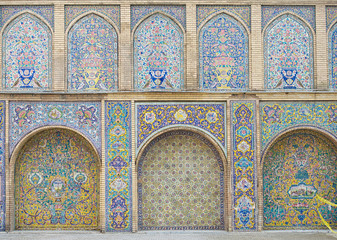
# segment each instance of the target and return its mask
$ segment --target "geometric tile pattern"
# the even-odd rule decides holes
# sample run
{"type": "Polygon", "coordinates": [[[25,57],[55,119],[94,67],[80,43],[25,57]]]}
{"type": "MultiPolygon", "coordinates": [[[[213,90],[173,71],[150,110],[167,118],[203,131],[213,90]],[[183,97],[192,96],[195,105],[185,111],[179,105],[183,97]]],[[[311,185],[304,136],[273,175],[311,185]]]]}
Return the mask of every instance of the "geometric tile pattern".
{"type": "Polygon", "coordinates": [[[5,164],[5,103],[4,101],[0,101],[0,231],[5,231],[5,225],[6,195],[6,185],[5,164]]]}
{"type": "Polygon", "coordinates": [[[298,18],[290,14],[284,14],[273,21],[266,29],[264,35],[265,82],[265,89],[283,89],[287,91],[299,89],[301,90],[313,88],[313,38],[311,30],[298,18]]]}
{"type": "Polygon", "coordinates": [[[14,16],[19,14],[20,12],[29,11],[33,12],[38,15],[43,19],[47,21],[51,28],[54,28],[54,6],[50,5],[51,6],[1,6],[0,9],[0,27],[3,27],[9,19],[10,19],[14,16]]]}
{"type": "Polygon", "coordinates": [[[261,129],[261,151],[264,152],[266,147],[282,132],[290,128],[308,126],[326,131],[337,137],[337,103],[333,102],[324,102],[306,103],[304,102],[290,103],[270,102],[268,103],[260,103],[261,129]]]}
{"type": "Polygon", "coordinates": [[[136,132],[137,152],[147,138],[156,133],[158,130],[172,126],[192,126],[196,127],[215,138],[215,139],[223,149],[225,153],[226,140],[225,113],[225,105],[221,104],[203,103],[204,104],[188,103],[158,103],[154,104],[148,103],[136,104],[137,129],[136,132]]]}
{"type": "Polygon", "coordinates": [[[232,203],[233,213],[232,218],[234,230],[241,231],[248,231],[257,230],[257,213],[256,209],[257,199],[256,163],[256,136],[255,138],[256,130],[256,108],[255,101],[231,101],[231,117],[232,159],[233,178],[232,181],[232,203]]]}
{"type": "Polygon", "coordinates": [[[295,14],[299,16],[308,22],[313,29],[315,30],[316,23],[315,12],[315,6],[262,6],[262,17],[261,21],[262,27],[261,29],[263,30],[273,18],[283,13],[291,13],[295,14]]]}
{"type": "Polygon", "coordinates": [[[31,131],[44,126],[67,126],[80,132],[89,139],[96,148],[99,154],[101,153],[101,106],[100,102],[10,102],[9,111],[10,126],[9,127],[9,143],[10,155],[18,142],[31,131]]]}
{"type": "Polygon", "coordinates": [[[120,28],[120,6],[114,5],[106,5],[102,6],[94,5],[87,6],[89,5],[66,5],[65,8],[65,30],[66,30],[70,23],[76,18],[88,12],[94,12],[100,13],[108,18],[115,23],[117,27],[120,28]]]}
{"type": "Polygon", "coordinates": [[[334,24],[329,31],[328,36],[328,54],[329,58],[328,62],[329,66],[329,87],[332,89],[336,89],[337,87],[337,24],[334,24]]]}
{"type": "Polygon", "coordinates": [[[234,89],[247,89],[249,76],[248,70],[249,55],[248,51],[249,45],[247,32],[240,22],[226,14],[220,13],[208,21],[201,29],[199,33],[199,68],[200,88],[204,91],[214,91],[218,90],[223,91],[234,89]]]}
{"type": "Polygon", "coordinates": [[[51,87],[52,65],[52,33],[48,26],[42,21],[30,13],[26,13],[19,16],[12,21],[7,26],[3,34],[3,85],[5,89],[11,90],[30,91],[47,90],[51,87]]]}
{"type": "Polygon", "coordinates": [[[133,30],[140,20],[149,15],[156,12],[161,12],[166,14],[177,20],[185,29],[186,26],[186,9],[184,5],[178,6],[171,5],[167,6],[163,5],[163,6],[140,5],[132,5],[131,8],[131,30],[133,30]]]}
{"type": "Polygon", "coordinates": [[[331,25],[335,23],[337,19],[337,7],[335,6],[327,6],[326,9],[326,24],[327,24],[326,28],[329,29],[331,25]]]}
{"type": "Polygon", "coordinates": [[[251,10],[250,6],[227,6],[207,5],[197,5],[197,28],[199,28],[205,19],[209,17],[209,16],[222,11],[228,12],[232,14],[238,18],[245,23],[245,24],[250,30],[251,20],[251,10]]]}
{"type": "Polygon", "coordinates": [[[154,140],[146,147],[138,165],[138,186],[139,230],[184,230],[188,229],[199,230],[205,230],[224,229],[224,193],[223,174],[224,172],[222,160],[215,148],[208,140],[198,134],[187,131],[175,131],[165,133],[154,140]]]}
{"type": "Polygon", "coordinates": [[[117,86],[118,45],[117,33],[113,26],[101,17],[95,14],[89,14],[82,18],[72,26],[68,34],[68,89],[74,91],[80,91],[115,90],[117,86]]]}
{"type": "Polygon", "coordinates": [[[132,156],[131,133],[131,102],[121,102],[107,101],[105,108],[105,127],[106,131],[105,142],[106,146],[105,183],[106,186],[105,191],[106,200],[105,201],[105,211],[106,217],[105,226],[105,230],[111,232],[132,231],[132,156]]]}
{"type": "Polygon", "coordinates": [[[22,149],[16,162],[15,173],[15,218],[16,222],[15,227],[19,230],[45,230],[49,229],[54,230],[68,230],[83,229],[92,230],[97,229],[99,216],[98,202],[99,196],[99,166],[97,156],[88,142],[82,137],[68,130],[54,129],[41,132],[28,141],[22,149]]]}
{"type": "Polygon", "coordinates": [[[334,228],[337,226],[337,212],[328,205],[316,200],[315,197],[317,195],[331,202],[336,202],[337,194],[336,188],[337,176],[337,150],[333,143],[324,136],[313,131],[303,130],[291,132],[282,137],[275,142],[265,155],[263,166],[263,183],[264,229],[327,229],[321,220],[316,208],[322,213],[324,219],[334,228]]]}
{"type": "Polygon", "coordinates": [[[136,29],[134,36],[134,88],[141,91],[174,91],[182,89],[184,81],[184,35],[180,27],[171,19],[160,13],[156,13],[143,21],[136,29]]]}

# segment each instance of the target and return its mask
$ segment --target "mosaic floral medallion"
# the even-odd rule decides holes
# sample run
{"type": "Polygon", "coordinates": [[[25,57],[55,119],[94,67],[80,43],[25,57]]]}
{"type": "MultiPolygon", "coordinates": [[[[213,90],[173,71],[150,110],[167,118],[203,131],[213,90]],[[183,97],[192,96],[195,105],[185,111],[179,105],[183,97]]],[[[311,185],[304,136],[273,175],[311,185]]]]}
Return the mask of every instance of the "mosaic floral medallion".
{"type": "Polygon", "coordinates": [[[72,132],[55,128],[54,130],[47,130],[39,133],[25,144],[16,162],[15,175],[15,199],[16,229],[31,229],[29,230],[56,229],[69,230],[76,229],[97,229],[98,227],[99,168],[97,162],[98,160],[91,146],[81,137],[76,135],[72,132]]]}
{"type": "Polygon", "coordinates": [[[161,135],[149,144],[141,158],[138,169],[139,230],[162,230],[175,229],[179,230],[188,229],[224,229],[224,198],[223,165],[219,155],[213,146],[205,139],[199,135],[191,132],[183,131],[175,131],[161,135]]]}
{"type": "Polygon", "coordinates": [[[290,133],[278,140],[270,149],[265,156],[263,172],[264,212],[264,229],[326,229],[325,225],[323,224],[317,211],[317,207],[322,214],[324,219],[333,227],[337,227],[337,212],[328,205],[316,200],[314,196],[318,195],[332,202],[336,202],[337,194],[336,188],[337,176],[337,148],[325,137],[312,131],[305,131],[303,130],[290,133]]]}

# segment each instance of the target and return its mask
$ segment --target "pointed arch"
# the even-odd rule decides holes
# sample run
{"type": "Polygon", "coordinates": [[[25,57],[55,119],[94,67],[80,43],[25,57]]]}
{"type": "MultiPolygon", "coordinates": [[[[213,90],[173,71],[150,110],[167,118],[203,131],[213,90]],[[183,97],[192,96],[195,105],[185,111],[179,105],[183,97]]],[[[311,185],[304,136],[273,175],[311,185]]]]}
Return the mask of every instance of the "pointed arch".
{"type": "Polygon", "coordinates": [[[3,81],[3,88],[7,90],[19,90],[34,91],[49,90],[52,85],[52,29],[46,21],[31,11],[24,11],[14,17],[4,26],[2,34],[2,45],[3,71],[2,75],[3,81]]]}
{"type": "Polygon", "coordinates": [[[204,91],[217,91],[240,90],[244,90],[248,88],[249,84],[249,32],[246,25],[240,20],[225,11],[221,11],[212,15],[206,19],[198,30],[199,50],[199,78],[200,88],[204,91]]]}
{"type": "Polygon", "coordinates": [[[282,89],[286,91],[291,90],[305,90],[314,88],[314,31],[307,22],[300,17],[290,12],[284,12],[276,17],[267,25],[263,31],[264,53],[264,69],[265,73],[264,80],[265,89],[273,90],[282,89]]]}
{"type": "Polygon", "coordinates": [[[329,71],[328,69],[329,81],[329,88],[334,90],[337,89],[337,21],[336,19],[330,26],[328,30],[328,45],[327,43],[328,49],[328,64],[329,71]]]}
{"type": "Polygon", "coordinates": [[[118,67],[119,63],[118,54],[118,45],[119,35],[117,29],[114,23],[102,14],[92,11],[91,12],[83,14],[75,19],[69,26],[66,33],[67,39],[67,68],[68,90],[73,91],[114,91],[118,89],[118,67]]]}
{"type": "Polygon", "coordinates": [[[133,35],[133,65],[134,89],[141,91],[178,91],[183,89],[184,83],[184,31],[182,26],[168,15],[158,11],[147,16],[134,28],[133,35]]]}

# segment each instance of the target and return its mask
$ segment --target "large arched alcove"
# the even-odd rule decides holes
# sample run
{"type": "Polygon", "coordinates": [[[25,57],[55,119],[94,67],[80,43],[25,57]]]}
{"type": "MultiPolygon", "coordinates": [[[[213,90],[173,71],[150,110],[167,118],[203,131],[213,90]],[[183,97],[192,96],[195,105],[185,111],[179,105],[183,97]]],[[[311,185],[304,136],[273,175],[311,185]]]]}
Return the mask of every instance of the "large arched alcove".
{"type": "Polygon", "coordinates": [[[138,220],[139,230],[167,230],[206,229],[225,229],[224,220],[224,204],[225,200],[224,195],[225,190],[224,185],[225,174],[222,160],[219,153],[209,140],[195,132],[183,130],[174,130],[163,133],[155,138],[146,146],[141,154],[138,164],[138,220]]]}
{"type": "Polygon", "coordinates": [[[98,229],[99,219],[99,159],[97,154],[94,149],[86,139],[80,135],[68,129],[54,128],[40,131],[26,141],[17,156],[15,163],[14,177],[15,195],[15,229],[40,230],[51,229],[55,230],[98,229]]]}
{"type": "Polygon", "coordinates": [[[301,129],[288,132],[276,139],[266,152],[263,158],[263,225],[264,229],[276,230],[279,229],[324,229],[326,228],[320,218],[319,211],[325,220],[333,227],[337,227],[337,212],[328,205],[318,200],[316,195],[335,203],[337,195],[337,188],[336,184],[337,180],[337,151],[336,144],[328,137],[317,131],[301,129]]]}

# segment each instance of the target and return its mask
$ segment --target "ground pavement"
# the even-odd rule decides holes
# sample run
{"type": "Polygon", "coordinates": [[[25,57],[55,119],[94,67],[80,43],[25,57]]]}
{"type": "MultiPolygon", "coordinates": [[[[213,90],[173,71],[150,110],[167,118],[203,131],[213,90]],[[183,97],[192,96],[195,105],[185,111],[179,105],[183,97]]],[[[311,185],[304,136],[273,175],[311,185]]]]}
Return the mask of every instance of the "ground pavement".
{"type": "Polygon", "coordinates": [[[297,231],[274,231],[252,232],[247,233],[243,232],[204,231],[193,232],[189,231],[175,232],[149,232],[127,233],[102,233],[90,231],[82,231],[78,232],[72,231],[52,231],[16,231],[8,233],[2,232],[0,235],[0,240],[45,240],[49,239],[54,240],[109,240],[113,239],[124,240],[337,240],[337,234],[334,234],[327,231],[305,231],[301,232],[297,231]]]}

